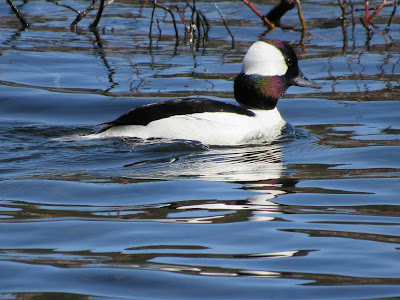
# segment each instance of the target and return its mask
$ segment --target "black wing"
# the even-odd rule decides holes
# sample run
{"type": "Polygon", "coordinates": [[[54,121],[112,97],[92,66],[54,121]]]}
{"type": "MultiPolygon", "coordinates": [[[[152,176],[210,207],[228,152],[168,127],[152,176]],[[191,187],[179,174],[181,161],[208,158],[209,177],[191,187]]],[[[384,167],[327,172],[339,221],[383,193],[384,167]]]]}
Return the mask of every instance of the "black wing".
{"type": "Polygon", "coordinates": [[[185,98],[179,99],[169,100],[157,103],[154,103],[138,107],[130,111],[113,121],[105,123],[103,127],[99,130],[102,132],[114,126],[127,125],[146,125],[153,121],[177,115],[183,115],[196,113],[215,112],[223,112],[234,113],[252,117],[256,115],[246,108],[223,102],[201,98],[185,98]]]}

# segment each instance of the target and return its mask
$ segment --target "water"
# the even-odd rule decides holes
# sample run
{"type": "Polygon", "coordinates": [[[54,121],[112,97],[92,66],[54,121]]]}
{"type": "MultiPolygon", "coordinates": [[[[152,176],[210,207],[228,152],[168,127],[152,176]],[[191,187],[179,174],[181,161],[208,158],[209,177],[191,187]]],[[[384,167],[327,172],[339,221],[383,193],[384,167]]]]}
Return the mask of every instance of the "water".
{"type": "MultiPolygon", "coordinates": [[[[356,10],[353,25],[350,12],[345,33],[339,23],[330,22],[342,14],[336,1],[301,1],[308,28],[303,40],[296,10],[291,11],[282,19],[282,27],[268,33],[252,12],[240,2],[217,2],[235,39],[233,44],[213,3],[197,1],[197,5],[208,19],[211,26],[207,39],[184,39],[184,29],[177,14],[180,41],[177,46],[171,18],[159,9],[155,10],[162,34],[154,22],[152,40],[148,36],[152,10],[151,4],[134,1],[113,3],[106,8],[97,33],[87,30],[90,18],[80,22],[76,34],[68,29],[75,16],[73,12],[45,1],[30,1],[19,7],[33,26],[23,32],[5,2],[0,7],[0,299],[379,299],[400,297],[399,244],[400,207],[399,152],[400,148],[399,19],[395,15],[390,33],[383,33],[393,8],[384,8],[373,21],[376,27],[370,40],[359,21],[363,13],[356,10]],[[275,143],[234,147],[209,147],[196,142],[122,139],[67,141],[63,137],[94,132],[100,123],[106,122],[139,105],[180,97],[207,97],[233,103],[232,81],[249,46],[263,36],[291,41],[301,59],[300,66],[305,74],[323,86],[321,90],[291,87],[277,106],[290,125],[275,143]]],[[[89,3],[70,1],[64,3],[83,10],[89,3]]],[[[272,2],[253,4],[266,13],[272,2]]],[[[362,9],[364,1],[352,3],[362,9]]],[[[185,20],[190,19],[190,10],[186,9],[185,20]]]]}

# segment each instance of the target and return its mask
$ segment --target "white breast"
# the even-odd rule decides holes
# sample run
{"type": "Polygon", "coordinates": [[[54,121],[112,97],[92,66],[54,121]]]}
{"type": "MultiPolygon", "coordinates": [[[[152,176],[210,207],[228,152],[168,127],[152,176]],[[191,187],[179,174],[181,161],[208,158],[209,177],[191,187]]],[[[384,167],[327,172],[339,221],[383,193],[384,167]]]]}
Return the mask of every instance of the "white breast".
{"type": "Polygon", "coordinates": [[[154,121],[145,126],[138,125],[116,126],[98,134],[94,134],[86,137],[91,138],[122,137],[133,137],[145,139],[152,138],[182,139],[199,141],[205,144],[212,145],[234,145],[252,143],[256,142],[271,141],[277,138],[280,134],[285,122],[282,118],[278,110],[276,108],[272,110],[252,110],[256,113],[256,117],[251,117],[232,113],[216,112],[174,116],[164,119],[154,121]]]}

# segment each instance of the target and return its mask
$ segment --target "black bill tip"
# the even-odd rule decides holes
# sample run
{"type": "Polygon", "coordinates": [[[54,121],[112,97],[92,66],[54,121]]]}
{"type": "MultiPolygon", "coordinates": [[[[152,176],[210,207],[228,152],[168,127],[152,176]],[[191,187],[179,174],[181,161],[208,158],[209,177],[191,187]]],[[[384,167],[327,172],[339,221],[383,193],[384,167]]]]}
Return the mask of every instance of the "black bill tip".
{"type": "Polygon", "coordinates": [[[304,87],[308,87],[320,89],[321,87],[319,84],[307,78],[300,72],[299,75],[292,80],[292,85],[294,85],[304,87]]]}

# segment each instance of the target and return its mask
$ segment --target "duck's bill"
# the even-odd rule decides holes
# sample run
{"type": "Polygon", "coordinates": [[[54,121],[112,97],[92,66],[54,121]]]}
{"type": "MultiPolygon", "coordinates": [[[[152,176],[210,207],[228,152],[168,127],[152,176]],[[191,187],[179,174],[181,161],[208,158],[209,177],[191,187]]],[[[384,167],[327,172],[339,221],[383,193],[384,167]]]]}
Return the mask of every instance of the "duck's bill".
{"type": "Polygon", "coordinates": [[[293,79],[292,84],[298,86],[305,87],[318,88],[318,89],[322,87],[317,83],[311,80],[310,80],[303,75],[301,71],[300,74],[296,77],[293,79]]]}

